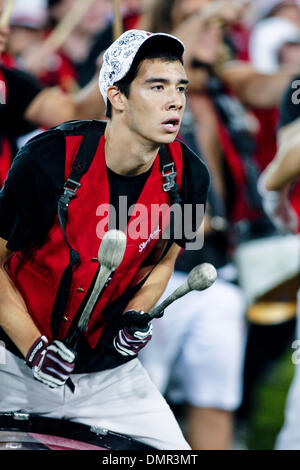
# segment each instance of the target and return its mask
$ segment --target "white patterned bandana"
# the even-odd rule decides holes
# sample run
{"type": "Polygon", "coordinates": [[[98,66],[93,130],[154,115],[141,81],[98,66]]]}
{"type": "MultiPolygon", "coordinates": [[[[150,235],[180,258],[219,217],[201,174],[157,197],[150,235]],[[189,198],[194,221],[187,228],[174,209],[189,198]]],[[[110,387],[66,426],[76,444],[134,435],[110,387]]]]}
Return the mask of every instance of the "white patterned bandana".
{"type": "Polygon", "coordinates": [[[121,35],[105,52],[103,58],[103,63],[99,77],[99,88],[107,106],[107,89],[116,82],[126,76],[140,47],[147,41],[155,37],[160,37],[162,41],[167,39],[170,44],[177,52],[180,58],[184,52],[184,44],[177,38],[171,35],[163,33],[152,33],[141,30],[128,30],[121,35]]]}

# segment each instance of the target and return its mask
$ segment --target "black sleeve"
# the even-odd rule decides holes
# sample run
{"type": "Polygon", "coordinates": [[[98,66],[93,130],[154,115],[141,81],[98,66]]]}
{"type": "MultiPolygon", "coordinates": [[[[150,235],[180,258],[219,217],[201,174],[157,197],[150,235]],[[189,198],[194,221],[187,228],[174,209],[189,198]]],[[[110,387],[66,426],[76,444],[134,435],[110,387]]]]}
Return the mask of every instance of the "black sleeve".
{"type": "Polygon", "coordinates": [[[12,165],[0,194],[0,236],[8,241],[7,248],[12,251],[23,251],[33,246],[40,245],[44,240],[55,219],[58,197],[63,192],[65,152],[65,138],[61,131],[53,129],[45,132],[30,140],[19,152],[12,165]]]}
{"type": "Polygon", "coordinates": [[[297,76],[291,81],[286,90],[283,96],[280,107],[280,116],[279,127],[282,127],[291,123],[300,117],[300,76],[297,76]]]}
{"type": "Polygon", "coordinates": [[[193,152],[188,146],[181,142],[181,144],[183,155],[183,175],[181,192],[182,204],[182,239],[175,239],[176,243],[183,248],[187,248],[186,243],[192,243],[194,239],[191,235],[196,233],[202,222],[205,208],[210,180],[209,172],[205,164],[198,155],[193,152]]]}
{"type": "Polygon", "coordinates": [[[32,101],[40,92],[42,88],[36,80],[36,79],[29,74],[23,71],[12,69],[2,66],[1,70],[4,76],[6,89],[6,103],[0,106],[0,114],[1,130],[8,134],[20,135],[28,131],[29,123],[24,121],[24,114],[29,105],[32,101]]]}

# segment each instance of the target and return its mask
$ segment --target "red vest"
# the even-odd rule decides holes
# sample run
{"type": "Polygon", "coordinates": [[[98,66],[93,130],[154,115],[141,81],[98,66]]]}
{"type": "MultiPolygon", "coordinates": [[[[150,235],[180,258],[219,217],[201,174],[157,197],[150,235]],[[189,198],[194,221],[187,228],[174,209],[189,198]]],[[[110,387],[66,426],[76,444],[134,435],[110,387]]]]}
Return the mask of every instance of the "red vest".
{"type": "MultiPolygon", "coordinates": [[[[0,189],[3,185],[12,162],[11,157],[11,151],[10,144],[8,140],[5,136],[1,135],[0,138],[0,189]]],[[[0,103],[5,104],[7,97],[7,88],[5,82],[4,76],[0,67],[0,103]]]]}
{"type": "MultiPolygon", "coordinates": [[[[102,136],[93,160],[88,171],[81,179],[81,186],[77,192],[77,196],[69,205],[66,233],[71,246],[80,254],[81,260],[80,265],[73,271],[73,278],[66,311],[60,328],[59,339],[64,338],[77,311],[97,271],[98,263],[93,260],[97,255],[102,235],[99,230],[107,220],[107,214],[100,215],[100,204],[109,204],[109,187],[104,152],[104,136],[102,136]]],[[[17,252],[12,258],[9,264],[10,273],[13,281],[19,290],[35,323],[42,333],[52,338],[50,322],[53,305],[62,274],[69,261],[69,252],[57,217],[43,246],[35,249],[24,261],[20,261],[17,252]]],[[[92,348],[96,345],[105,326],[101,314],[104,307],[122,295],[130,285],[134,284],[134,278],[143,262],[157,243],[157,238],[150,235],[155,233],[159,222],[159,235],[169,222],[169,217],[151,221],[152,225],[150,228],[150,204],[169,204],[169,194],[163,191],[163,180],[159,167],[159,159],[156,158],[150,175],[137,202],[149,208],[148,226],[148,239],[131,237],[129,227],[136,219],[133,214],[127,227],[127,246],[124,257],[98,302],[91,316],[86,336],[92,348]]],[[[77,152],[83,136],[66,136],[66,152],[65,179],[69,176],[77,152]]],[[[169,146],[171,156],[175,163],[177,174],[177,183],[180,190],[182,179],[182,153],[180,143],[176,141],[169,146]]]]}

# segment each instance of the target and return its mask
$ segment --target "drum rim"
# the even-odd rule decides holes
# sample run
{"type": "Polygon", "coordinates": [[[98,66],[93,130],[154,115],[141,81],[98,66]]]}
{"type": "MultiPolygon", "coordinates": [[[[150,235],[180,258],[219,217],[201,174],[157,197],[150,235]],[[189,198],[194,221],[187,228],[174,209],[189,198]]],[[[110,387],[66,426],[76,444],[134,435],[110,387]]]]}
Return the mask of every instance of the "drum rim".
{"type": "Polygon", "coordinates": [[[153,450],[154,448],[148,445],[134,439],[127,435],[120,434],[109,430],[71,421],[72,420],[42,417],[38,415],[33,415],[23,411],[21,412],[14,412],[0,413],[0,431],[29,433],[53,436],[72,440],[105,448],[107,450],[153,450]]]}

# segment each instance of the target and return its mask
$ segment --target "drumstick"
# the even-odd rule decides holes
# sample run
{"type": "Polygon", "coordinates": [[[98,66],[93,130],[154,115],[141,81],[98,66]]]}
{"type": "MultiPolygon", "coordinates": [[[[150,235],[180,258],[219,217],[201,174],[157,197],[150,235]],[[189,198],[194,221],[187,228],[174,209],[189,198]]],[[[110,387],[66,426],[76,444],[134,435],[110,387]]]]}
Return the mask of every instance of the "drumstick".
{"type": "Polygon", "coordinates": [[[15,0],[7,0],[7,2],[0,19],[0,26],[3,27],[7,26],[9,24],[10,18],[12,14],[15,2],[15,0]]]}
{"type": "MultiPolygon", "coordinates": [[[[104,236],[99,248],[98,254],[98,258],[100,265],[100,269],[96,279],[96,281],[87,303],[81,315],[76,328],[71,336],[64,341],[65,345],[69,348],[76,354],[80,337],[84,334],[87,329],[89,320],[93,311],[100,294],[106,286],[112,273],[118,268],[122,261],[125,253],[127,240],[124,232],[117,230],[109,230],[104,236]]],[[[75,387],[70,377],[66,382],[66,384],[74,394],[75,387]]]]}
{"type": "Polygon", "coordinates": [[[109,230],[104,236],[98,252],[98,259],[100,264],[100,268],[93,290],[78,322],[78,328],[84,333],[87,328],[89,319],[100,293],[101,293],[111,275],[122,262],[126,248],[126,236],[123,231],[115,230],[109,230]]]}
{"type": "Polygon", "coordinates": [[[96,279],[95,284],[83,311],[78,322],[77,328],[74,332],[72,336],[65,341],[66,345],[75,352],[77,347],[78,342],[80,335],[84,334],[88,326],[88,323],[100,294],[105,287],[107,282],[112,274],[122,262],[126,248],[126,244],[127,240],[124,232],[117,230],[109,230],[104,236],[99,248],[98,257],[100,265],[100,269],[96,279]]]}
{"type": "Polygon", "coordinates": [[[120,0],[113,0],[114,15],[114,19],[113,36],[114,41],[122,34],[123,30],[123,25],[121,11],[120,0]]]}
{"type": "Polygon", "coordinates": [[[209,263],[203,263],[193,268],[189,274],[186,282],[181,285],[160,304],[152,309],[148,314],[153,318],[160,317],[165,308],[173,302],[179,298],[183,296],[192,290],[196,290],[201,291],[206,289],[212,285],[215,281],[217,277],[217,272],[213,265],[209,263]]]}

